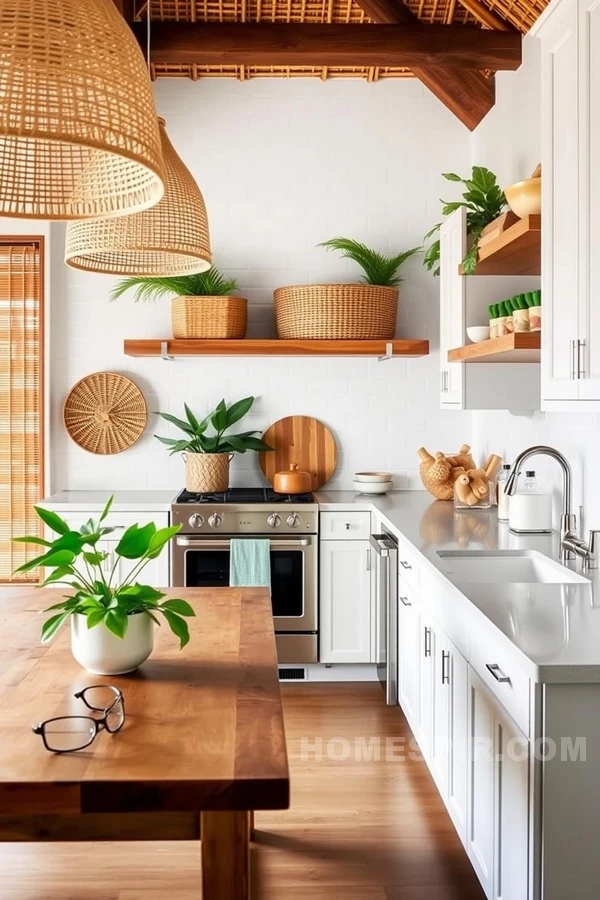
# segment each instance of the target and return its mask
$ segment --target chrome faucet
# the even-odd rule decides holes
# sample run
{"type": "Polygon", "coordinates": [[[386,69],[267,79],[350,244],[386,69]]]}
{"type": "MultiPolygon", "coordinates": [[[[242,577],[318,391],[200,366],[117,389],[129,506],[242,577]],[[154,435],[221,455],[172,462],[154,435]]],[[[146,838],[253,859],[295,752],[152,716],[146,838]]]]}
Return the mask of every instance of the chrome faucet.
{"type": "Polygon", "coordinates": [[[558,462],[563,472],[563,509],[560,522],[560,533],[561,561],[573,560],[577,556],[581,557],[585,568],[597,568],[599,564],[598,536],[600,532],[591,531],[588,545],[576,535],[576,516],[571,512],[572,476],[571,467],[565,456],[555,449],[547,446],[539,445],[524,450],[516,459],[510,472],[504,488],[506,494],[513,496],[517,489],[517,479],[524,463],[531,457],[537,455],[544,455],[550,457],[558,462]]]}

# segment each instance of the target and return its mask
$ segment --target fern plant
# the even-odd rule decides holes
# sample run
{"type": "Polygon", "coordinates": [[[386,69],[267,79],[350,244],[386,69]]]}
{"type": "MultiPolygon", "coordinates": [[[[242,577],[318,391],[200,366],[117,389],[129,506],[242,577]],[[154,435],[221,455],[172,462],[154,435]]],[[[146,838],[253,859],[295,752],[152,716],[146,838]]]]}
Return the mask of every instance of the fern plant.
{"type": "MultiPolygon", "coordinates": [[[[464,179],[453,173],[442,173],[445,179],[452,182],[461,183],[466,189],[462,195],[462,200],[450,202],[441,200],[442,214],[446,216],[463,207],[467,209],[467,233],[473,238],[472,243],[462,262],[465,274],[470,275],[475,271],[479,247],[479,239],[484,228],[502,214],[507,204],[506,197],[497,183],[497,176],[486,167],[472,166],[471,179],[464,179]]],[[[439,275],[440,241],[438,237],[425,251],[423,263],[429,271],[433,270],[435,276],[439,275]]],[[[438,223],[424,236],[424,244],[439,230],[442,223],[438,223]]]]}
{"type": "Polygon", "coordinates": [[[339,250],[344,258],[349,258],[358,264],[364,271],[364,275],[361,279],[362,283],[371,285],[395,287],[402,281],[397,272],[401,265],[410,257],[422,248],[416,248],[390,256],[386,256],[357,241],[341,237],[336,237],[317,245],[332,250],[339,250]]]}
{"type": "Polygon", "coordinates": [[[235,279],[228,278],[214,266],[206,271],[194,274],[168,277],[154,276],[143,277],[139,276],[132,276],[122,279],[115,287],[111,293],[110,298],[112,302],[129,290],[135,288],[135,302],[153,300],[165,295],[178,296],[227,296],[237,289],[238,285],[235,279]]]}

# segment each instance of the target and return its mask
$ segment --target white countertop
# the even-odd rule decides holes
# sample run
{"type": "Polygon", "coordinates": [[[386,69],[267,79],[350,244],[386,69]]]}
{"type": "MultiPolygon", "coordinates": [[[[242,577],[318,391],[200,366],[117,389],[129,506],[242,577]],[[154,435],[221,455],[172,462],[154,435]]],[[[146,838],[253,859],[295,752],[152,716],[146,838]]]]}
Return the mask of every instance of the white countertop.
{"type": "Polygon", "coordinates": [[[170,512],[172,503],[178,492],[174,491],[128,491],[76,490],[74,491],[61,491],[43,499],[40,505],[49,507],[58,511],[62,508],[66,511],[75,512],[101,512],[112,493],[114,497],[112,509],[116,512],[142,511],[159,512],[165,511],[170,512]]]}
{"type": "MultiPolygon", "coordinates": [[[[582,573],[580,560],[576,560],[568,566],[590,580],[584,584],[532,584],[516,583],[494,584],[463,584],[452,592],[460,603],[460,595],[464,596],[475,612],[481,615],[518,649],[534,680],[544,682],[600,682],[600,570],[582,573]]],[[[554,559],[559,555],[558,534],[525,536],[512,534],[505,522],[498,522],[495,508],[489,511],[455,511],[451,502],[436,501],[425,491],[396,491],[383,496],[366,496],[349,492],[319,491],[316,496],[322,510],[349,509],[370,509],[382,516],[386,526],[413,545],[424,556],[424,566],[449,583],[442,571],[438,550],[537,550],[554,559]]]]}

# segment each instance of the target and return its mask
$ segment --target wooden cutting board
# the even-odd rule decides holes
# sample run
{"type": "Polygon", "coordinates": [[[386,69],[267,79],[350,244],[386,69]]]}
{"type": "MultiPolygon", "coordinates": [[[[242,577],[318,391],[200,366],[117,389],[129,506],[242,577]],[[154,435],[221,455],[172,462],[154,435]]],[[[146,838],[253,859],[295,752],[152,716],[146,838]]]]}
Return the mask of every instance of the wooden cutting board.
{"type": "Polygon", "coordinates": [[[291,416],[282,419],[271,425],[263,435],[263,440],[274,448],[274,452],[259,452],[259,461],[263,474],[272,485],[275,472],[286,470],[295,463],[300,471],[309,471],[312,477],[312,490],[317,490],[327,483],[334,474],[337,463],[337,447],[332,433],[324,424],[313,418],[302,416],[291,416]]]}

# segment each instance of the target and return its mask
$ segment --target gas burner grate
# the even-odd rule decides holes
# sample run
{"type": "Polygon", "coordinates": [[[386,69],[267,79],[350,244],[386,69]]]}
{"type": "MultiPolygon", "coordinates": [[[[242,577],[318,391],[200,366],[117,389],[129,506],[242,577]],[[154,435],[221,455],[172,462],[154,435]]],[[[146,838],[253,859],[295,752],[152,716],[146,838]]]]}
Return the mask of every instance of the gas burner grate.
{"type": "Polygon", "coordinates": [[[194,493],[183,490],[179,495],[176,502],[182,504],[203,504],[254,503],[275,504],[282,503],[299,504],[314,503],[314,495],[309,493],[289,495],[276,493],[270,488],[231,488],[225,492],[211,493],[194,493]]]}

